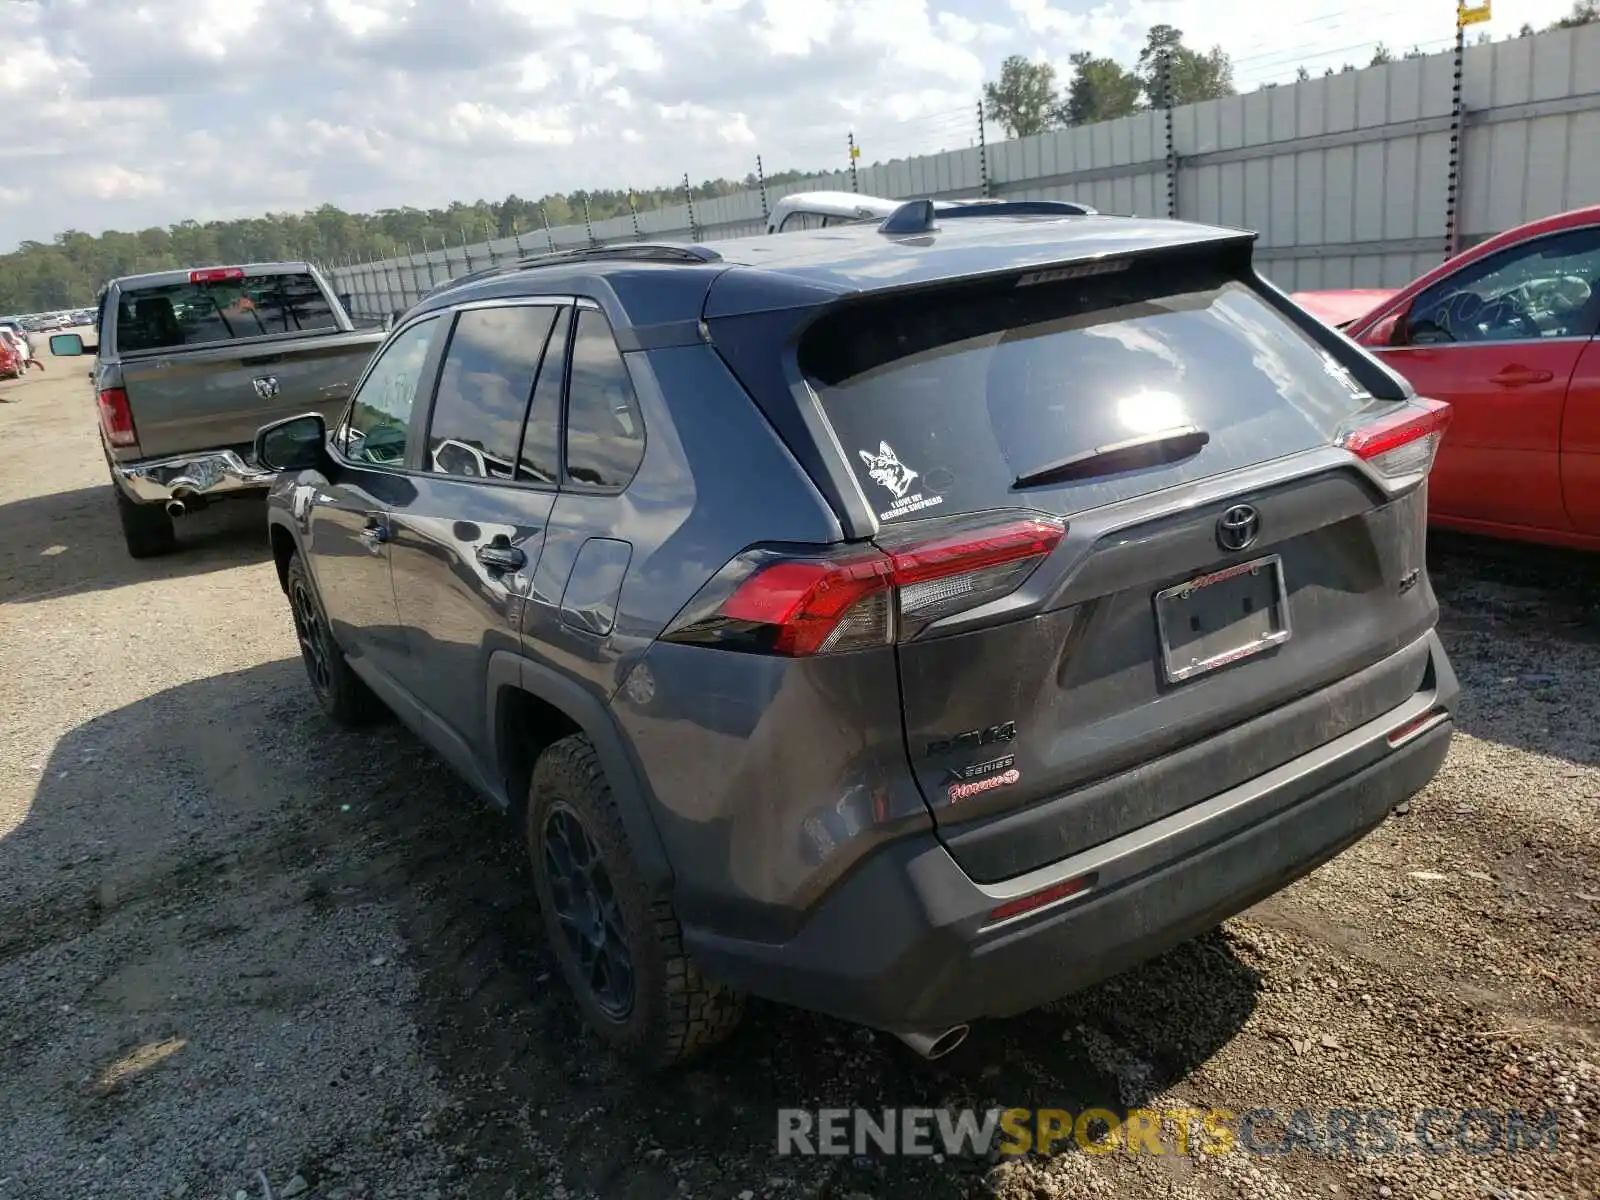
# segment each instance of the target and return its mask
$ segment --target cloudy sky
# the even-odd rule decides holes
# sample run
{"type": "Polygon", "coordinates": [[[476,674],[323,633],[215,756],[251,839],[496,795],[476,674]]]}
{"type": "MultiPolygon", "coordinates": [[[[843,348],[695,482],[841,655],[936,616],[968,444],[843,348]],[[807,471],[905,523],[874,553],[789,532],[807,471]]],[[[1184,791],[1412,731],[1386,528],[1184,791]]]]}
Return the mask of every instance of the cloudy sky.
{"type": "MultiPolygon", "coordinates": [[[[1279,6],[1244,0],[274,0],[0,0],[0,250],[72,227],[90,232],[336,204],[352,211],[598,187],[745,175],[759,152],[768,168],[845,166],[845,133],[853,129],[869,161],[968,145],[973,135],[971,110],[983,82],[1011,52],[1057,61],[1082,48],[1132,62],[1150,24],[1175,23],[1191,45],[1222,44],[1234,58],[1239,90],[1350,60],[1365,63],[1379,37],[1393,49],[1447,47],[1453,32],[1447,1],[1308,0],[1279,6]]],[[[1494,37],[1549,22],[1569,9],[1571,0],[1495,0],[1494,37]]]]}

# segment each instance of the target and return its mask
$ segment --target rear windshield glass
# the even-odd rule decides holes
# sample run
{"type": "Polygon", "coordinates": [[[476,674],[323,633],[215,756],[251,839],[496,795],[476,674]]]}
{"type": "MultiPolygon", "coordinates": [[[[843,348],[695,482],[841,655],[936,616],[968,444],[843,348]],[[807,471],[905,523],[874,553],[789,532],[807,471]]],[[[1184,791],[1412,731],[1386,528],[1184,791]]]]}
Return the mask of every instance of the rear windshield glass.
{"type": "Polygon", "coordinates": [[[841,309],[814,324],[800,347],[800,363],[881,521],[1018,505],[1074,511],[1326,443],[1345,419],[1372,400],[1345,370],[1254,290],[1201,265],[1175,265],[1169,261],[1073,280],[952,290],[841,309]],[[1018,479],[1095,451],[1188,428],[1210,435],[1170,465],[1113,471],[1051,486],[1018,486],[1018,479]]]}
{"type": "Polygon", "coordinates": [[[337,329],[337,321],[329,303],[310,274],[291,273],[203,283],[186,282],[122,292],[117,315],[117,349],[122,352],[201,345],[272,334],[337,329]]]}

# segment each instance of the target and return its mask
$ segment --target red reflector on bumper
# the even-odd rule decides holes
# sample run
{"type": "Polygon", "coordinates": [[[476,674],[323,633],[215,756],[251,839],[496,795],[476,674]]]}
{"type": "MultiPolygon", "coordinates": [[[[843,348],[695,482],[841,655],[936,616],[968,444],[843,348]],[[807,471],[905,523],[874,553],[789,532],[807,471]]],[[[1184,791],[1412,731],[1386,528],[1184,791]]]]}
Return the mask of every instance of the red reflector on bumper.
{"type": "Polygon", "coordinates": [[[992,910],[989,916],[990,923],[1002,921],[1036,910],[1062,899],[1085,891],[1096,882],[1097,874],[1091,873],[1057,883],[1039,891],[1008,901],[992,910]]]}
{"type": "Polygon", "coordinates": [[[1449,719],[1450,714],[1446,709],[1436,707],[1405,723],[1393,730],[1387,735],[1386,740],[1390,748],[1395,748],[1412,740],[1429,730],[1449,719]]]}

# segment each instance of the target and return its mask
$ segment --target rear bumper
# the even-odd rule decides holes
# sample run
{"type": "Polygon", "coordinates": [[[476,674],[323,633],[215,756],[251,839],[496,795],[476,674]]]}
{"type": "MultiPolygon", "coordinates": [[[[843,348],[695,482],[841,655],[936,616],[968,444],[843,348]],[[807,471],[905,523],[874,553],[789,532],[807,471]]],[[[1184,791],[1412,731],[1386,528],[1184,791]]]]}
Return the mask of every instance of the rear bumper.
{"type": "Polygon", "coordinates": [[[982,1017],[1004,1017],[1036,1007],[1120,972],[1208,929],[1289,884],[1357,841],[1435,776],[1449,748],[1458,686],[1436,635],[1430,633],[1430,684],[1395,710],[1253,780],[1114,840],[1022,876],[987,885],[968,878],[931,833],[893,844],[871,858],[823,901],[797,935],[783,944],[748,941],[687,929],[685,942],[700,968],[713,978],[758,995],[892,1031],[933,1030],[982,1017]],[[994,923],[989,915],[1001,904],[1089,874],[1096,880],[1088,889],[1029,914],[994,923]],[[1428,724],[1391,746],[1394,732],[1425,717],[1428,724]]]}
{"type": "Polygon", "coordinates": [[[132,499],[140,503],[163,503],[171,500],[214,499],[242,492],[265,491],[275,478],[274,472],[257,470],[233,450],[191,452],[187,454],[142,462],[112,464],[118,485],[132,499]]]}

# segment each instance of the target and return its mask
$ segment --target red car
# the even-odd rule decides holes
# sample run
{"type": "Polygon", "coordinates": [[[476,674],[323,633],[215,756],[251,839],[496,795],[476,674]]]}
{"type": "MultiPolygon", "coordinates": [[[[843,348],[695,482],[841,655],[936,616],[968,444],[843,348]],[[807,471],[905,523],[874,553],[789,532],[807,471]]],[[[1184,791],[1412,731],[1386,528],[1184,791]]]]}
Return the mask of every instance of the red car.
{"type": "Polygon", "coordinates": [[[0,338],[0,379],[16,378],[22,374],[24,367],[21,357],[15,352],[4,338],[0,338]]]}
{"type": "Polygon", "coordinates": [[[1440,528],[1600,551],[1600,301],[1600,205],[1560,214],[1506,231],[1460,254],[1396,292],[1346,291],[1296,293],[1295,300],[1360,343],[1410,380],[1419,393],[1448,401],[1454,412],[1430,477],[1430,522],[1440,528]]]}

